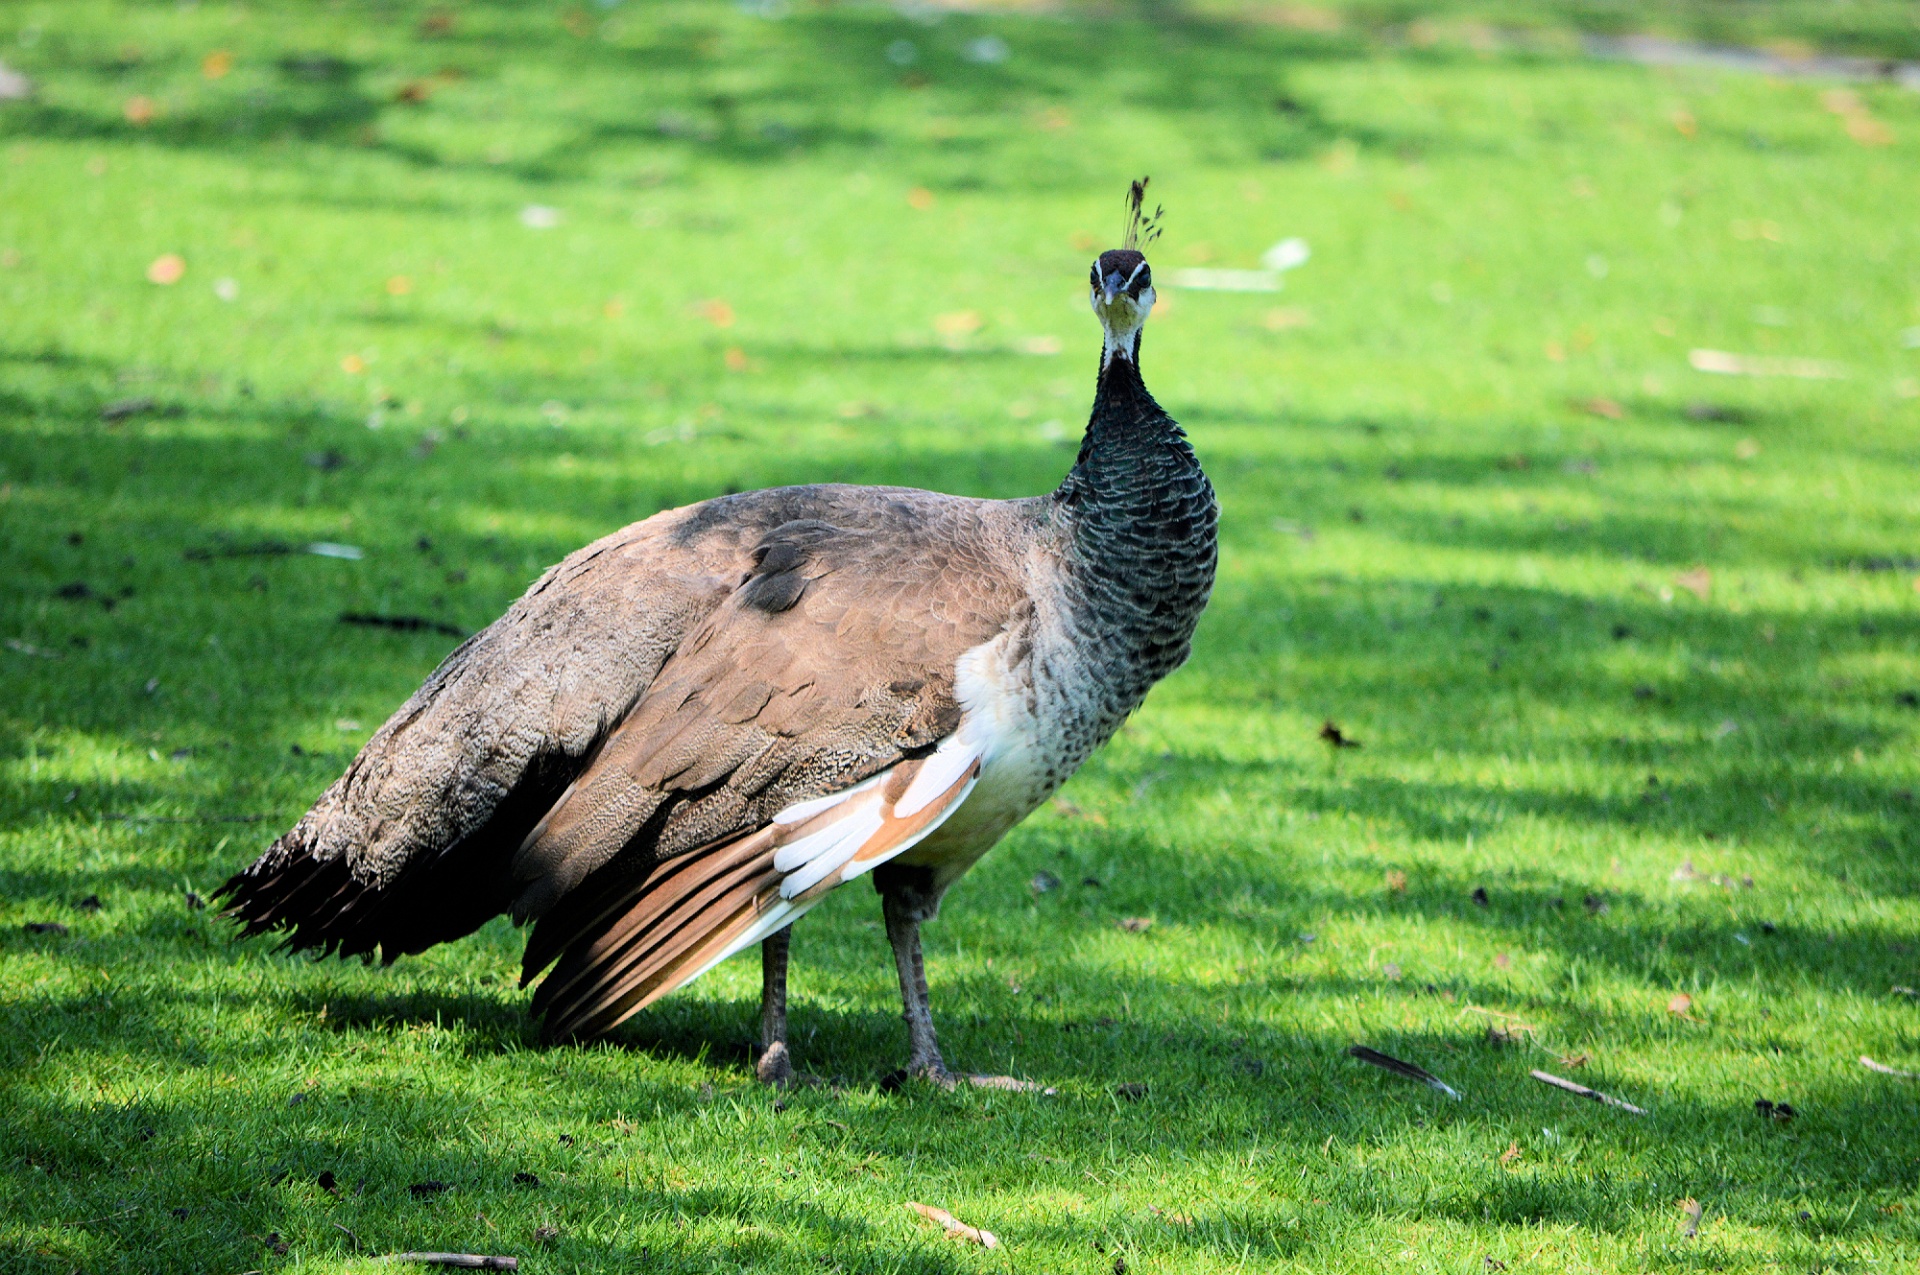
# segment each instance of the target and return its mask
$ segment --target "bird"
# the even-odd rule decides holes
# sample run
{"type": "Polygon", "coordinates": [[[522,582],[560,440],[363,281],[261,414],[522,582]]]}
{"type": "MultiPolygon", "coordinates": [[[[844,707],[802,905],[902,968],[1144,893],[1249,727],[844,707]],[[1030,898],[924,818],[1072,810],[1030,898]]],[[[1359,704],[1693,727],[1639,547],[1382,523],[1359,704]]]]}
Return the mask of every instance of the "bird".
{"type": "Polygon", "coordinates": [[[821,484],[731,494],[656,514],[581,548],[544,573],[498,620],[460,645],[380,728],[298,822],[219,891],[242,938],[281,930],[285,948],[388,962],[467,935],[501,913],[530,926],[520,978],[548,1041],[592,1039],[756,942],[762,958],[760,1081],[792,1084],[786,990],[792,925],[832,889],[866,875],[877,892],[901,991],[908,1060],[891,1078],[1023,1088],[1028,1082],[949,1071],[935,1034],[920,937],[951,886],[1016,824],[1047,800],[1187,656],[1215,577],[1219,513],[1215,493],[1186,435],[1148,391],[1140,370],[1141,334],[1156,298],[1144,247],[1158,231],[1140,180],[1129,187],[1126,238],[1093,261],[1087,286],[1103,338],[1092,408],[1075,461],[1055,491],[1021,499],[980,499],[907,488],[821,484]]]}

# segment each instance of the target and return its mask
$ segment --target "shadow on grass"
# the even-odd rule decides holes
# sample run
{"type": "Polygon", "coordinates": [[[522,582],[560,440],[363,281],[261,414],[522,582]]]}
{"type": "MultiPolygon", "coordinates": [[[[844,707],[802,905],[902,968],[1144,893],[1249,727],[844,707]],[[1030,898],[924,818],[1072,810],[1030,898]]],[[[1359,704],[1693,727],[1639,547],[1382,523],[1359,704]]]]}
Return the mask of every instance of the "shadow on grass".
{"type": "MultiPolygon", "coordinates": [[[[1794,1094],[1803,1115],[1790,1130],[1755,1117],[1743,1098],[1727,1104],[1598,1070],[1581,1078],[1647,1103],[1653,1114],[1638,1121],[1528,1082],[1524,1070],[1547,1060],[1452,1033],[1386,1030],[1369,1042],[1438,1071],[1468,1095],[1457,1105],[1345,1059],[1343,1036],[1252,1033],[1170,1012],[1068,1032],[1062,1023],[1015,1012],[996,1017],[994,1034],[1024,1033],[1037,1073],[1068,1088],[1054,1099],[911,1087],[884,1104],[828,1087],[765,1092],[745,1077],[721,1091],[630,1073],[619,1060],[636,1047],[658,1060],[712,1061],[712,1040],[751,1018],[751,1004],[686,1001],[654,1014],[623,1043],[525,1053],[496,1008],[457,996],[425,997],[395,1016],[375,997],[368,1020],[326,1023],[358,1051],[405,1054],[429,1007],[469,1058],[503,1050],[473,1094],[445,1092],[411,1078],[405,1063],[286,1097],[249,1084],[247,1098],[217,1092],[179,1104],[90,1098],[4,1083],[11,1114],[0,1152],[48,1182],[23,1215],[40,1224],[60,1223],[64,1188],[103,1174],[122,1177],[133,1216],[113,1219],[124,1244],[158,1244],[171,1233],[167,1210],[189,1202],[225,1252],[272,1227],[311,1252],[340,1251],[335,1219],[373,1236],[434,1233],[448,1206],[486,1211],[517,1192],[541,1190],[572,1218],[621,1209],[631,1221],[721,1220],[768,1225],[779,1236],[882,1243],[864,1222],[821,1216],[806,1198],[807,1177],[791,1185],[772,1168],[724,1188],[676,1181],[654,1161],[713,1117],[763,1126],[772,1145],[809,1148],[809,1175],[910,1160],[961,1191],[987,1174],[1000,1190],[1057,1191],[1148,1158],[1173,1126],[1182,1152],[1252,1165],[1275,1148],[1341,1147],[1300,1170],[1253,1169],[1269,1201],[1256,1209],[1213,1200],[1192,1225],[1168,1224],[1157,1242],[1167,1250],[1296,1255],[1317,1230],[1294,1225],[1325,1196],[1351,1213],[1393,1218],[1564,1225],[1624,1234],[1635,1210],[1658,1210],[1717,1173],[1716,1208],[1747,1225],[1779,1225],[1778,1210],[1806,1198],[1898,1194],[1914,1189],[1917,1167],[1857,1136],[1874,1128],[1883,1146],[1920,1134],[1913,1109],[1885,1085],[1811,1083],[1794,1094]],[[1439,1175],[1375,1155],[1406,1125],[1471,1130],[1487,1124],[1528,1151],[1512,1172],[1488,1153],[1439,1175]],[[517,1132],[506,1147],[473,1126],[490,1085],[561,1081],[547,1130],[517,1132]],[[249,1145],[229,1146],[222,1129],[236,1100],[282,1108],[249,1145]],[[1633,1150],[1641,1166],[1630,1180],[1579,1159],[1590,1143],[1633,1150]],[[973,1125],[1000,1150],[987,1171],[978,1142],[933,1139],[934,1126],[973,1125]],[[1020,1134],[1026,1107],[1044,1107],[1053,1138],[1037,1148],[1020,1134]],[[1155,1082],[1139,1101],[1114,1102],[1114,1083],[1148,1072],[1155,1082]],[[410,1187],[430,1179],[449,1185],[445,1200],[410,1187]],[[1075,1145],[1104,1145],[1104,1154],[1053,1154],[1075,1145]],[[514,1183],[515,1172],[538,1174],[542,1187],[514,1183]],[[317,1184],[324,1172],[341,1188],[331,1196],[317,1184]]],[[[239,1048],[231,1037],[181,1049],[172,1022],[202,996],[154,992],[135,1015],[100,998],[41,1007],[49,1028],[90,1014],[99,1037],[171,1065],[245,1072],[266,1066],[296,1042],[278,1034],[239,1048]]],[[[900,1034],[890,1015],[801,1008],[802,1064],[866,1050],[876,1033],[900,1034]]],[[[1791,1227],[1810,1239],[1882,1239],[1899,1224],[1876,1213],[1819,1205],[1791,1227]]],[[[1127,1220],[1095,1216],[1024,1222],[1012,1239],[1073,1244],[1127,1220]]],[[[963,1025],[947,1033],[957,1060],[983,1046],[963,1025]]],[[[303,1017],[317,1013],[308,996],[294,1002],[303,1017]]]]}
{"type": "MultiPolygon", "coordinates": [[[[883,9],[821,8],[771,23],[714,15],[622,13],[613,39],[555,19],[550,10],[500,3],[462,5],[455,29],[384,62],[344,58],[302,42],[335,37],[294,6],[270,6],[252,25],[272,46],[246,55],[259,71],[223,82],[200,83],[198,55],[112,56],[76,41],[64,57],[34,68],[61,88],[0,115],[0,135],[243,152],[293,142],[362,149],[424,168],[494,169],[529,182],[574,181],[609,163],[669,163],[700,156],[743,165],[777,164],[801,154],[883,155],[911,141],[922,180],[937,188],[1056,187],[1085,181],[1089,163],[1068,134],[1088,113],[1150,112],[1180,124],[1208,158],[1285,160],[1320,150],[1337,137],[1400,151],[1432,148],[1438,138],[1389,135],[1339,123],[1286,89],[1290,67],[1367,55],[1364,35],[1307,32],[1198,14],[1183,6],[1146,6],[1092,20],[953,14],[931,26],[883,9]],[[462,157],[431,132],[432,123],[483,121],[498,95],[517,94],[516,117],[552,130],[548,139],[510,156],[462,157]],[[965,122],[960,130],[923,138],[914,122],[929,109],[965,122]],[[148,117],[122,108],[127,97],[147,93],[161,104],[148,117]],[[524,95],[535,82],[573,90],[564,106],[546,92],[524,95]]],[[[361,5],[363,21],[420,23],[437,5],[361,5]]]]}

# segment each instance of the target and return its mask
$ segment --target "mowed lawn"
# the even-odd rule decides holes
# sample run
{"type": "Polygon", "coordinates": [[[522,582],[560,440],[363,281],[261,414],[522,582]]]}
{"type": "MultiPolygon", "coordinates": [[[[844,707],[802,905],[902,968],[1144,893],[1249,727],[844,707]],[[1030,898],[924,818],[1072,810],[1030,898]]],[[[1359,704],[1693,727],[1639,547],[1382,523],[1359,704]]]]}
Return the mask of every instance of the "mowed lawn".
{"type": "Polygon", "coordinates": [[[1584,61],[1564,39],[1322,21],[1303,11],[1000,16],[833,5],[265,3],[0,4],[0,59],[35,82],[0,118],[0,1265],[18,1272],[372,1270],[369,1256],[425,1248],[518,1256],[525,1271],[1905,1271],[1920,1255],[1920,1084],[1863,1065],[1920,1073],[1920,443],[1920,93],[1584,61]],[[744,955],[591,1047],[542,1047],[516,985],[521,935],[506,923],[387,969],[293,958],[233,938],[205,898],[297,816],[438,660],[568,550],[634,519],[729,490],[833,479],[1012,497],[1049,490],[1071,462],[1097,362],[1085,266],[1118,235],[1124,181],[1148,171],[1167,214],[1145,373],[1207,463],[1223,501],[1222,575],[1191,660],[1069,786],[957,887],[926,939],[936,1015],[953,1065],[1031,1076],[1055,1096],[878,1088],[905,1046],[876,897],[843,890],[795,932],[795,1055],[826,1084],[773,1094],[751,1080],[759,966],[744,955]],[[1245,269],[1293,235],[1312,252],[1275,293],[1182,289],[1176,269],[1245,269]],[[1427,1068],[1461,1092],[1458,1102],[1345,1055],[1358,1042],[1427,1068]],[[994,1251],[946,1238],[906,1205],[936,1205],[1000,1237],[994,1251]],[[1638,1117],[1536,1083],[1536,1067],[1640,1105],[1638,1117]]]}

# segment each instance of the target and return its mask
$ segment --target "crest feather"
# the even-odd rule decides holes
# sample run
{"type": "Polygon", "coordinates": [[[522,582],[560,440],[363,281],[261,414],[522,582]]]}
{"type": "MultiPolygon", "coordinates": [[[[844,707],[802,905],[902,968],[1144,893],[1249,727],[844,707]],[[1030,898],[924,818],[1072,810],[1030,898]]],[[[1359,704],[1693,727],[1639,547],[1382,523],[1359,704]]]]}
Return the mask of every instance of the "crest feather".
{"type": "Polygon", "coordinates": [[[1151,176],[1144,176],[1131,183],[1127,197],[1128,213],[1123,245],[1127,249],[1141,251],[1160,237],[1164,208],[1157,205],[1151,214],[1144,214],[1144,200],[1151,176]]]}

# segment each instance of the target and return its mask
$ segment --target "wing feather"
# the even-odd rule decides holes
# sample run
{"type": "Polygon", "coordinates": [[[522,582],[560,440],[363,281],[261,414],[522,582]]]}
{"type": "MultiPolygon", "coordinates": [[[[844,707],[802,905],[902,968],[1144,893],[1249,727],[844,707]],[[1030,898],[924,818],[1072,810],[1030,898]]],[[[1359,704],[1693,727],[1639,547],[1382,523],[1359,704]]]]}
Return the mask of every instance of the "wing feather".
{"type": "Polygon", "coordinates": [[[658,863],[591,931],[579,935],[536,993],[534,1010],[545,1013],[549,1037],[596,1035],[694,979],[724,959],[798,919],[833,888],[902,853],[930,835],[961,806],[977,782],[983,749],[959,731],[928,757],[906,760],[857,785],[786,808],[748,836],[658,863]],[[914,811],[901,813],[901,801],[938,762],[937,772],[953,776],[947,787],[914,811]]]}

